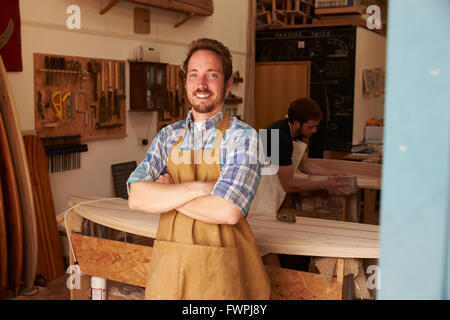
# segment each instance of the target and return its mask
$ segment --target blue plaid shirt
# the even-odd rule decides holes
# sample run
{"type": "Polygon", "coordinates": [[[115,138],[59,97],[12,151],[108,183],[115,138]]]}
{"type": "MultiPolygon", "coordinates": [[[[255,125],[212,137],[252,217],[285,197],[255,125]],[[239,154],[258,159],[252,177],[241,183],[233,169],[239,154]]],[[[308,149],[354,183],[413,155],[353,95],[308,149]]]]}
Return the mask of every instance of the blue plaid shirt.
{"type": "MultiPolygon", "coordinates": [[[[246,217],[260,180],[260,165],[258,161],[258,133],[248,125],[234,117],[230,117],[230,121],[225,134],[220,144],[220,156],[219,156],[221,172],[217,182],[211,194],[219,196],[235,204],[243,213],[244,217],[246,217]]],[[[224,107],[221,112],[202,122],[195,124],[190,110],[186,119],[164,127],[157,135],[146,153],[146,157],[130,176],[127,182],[128,192],[130,183],[142,181],[156,181],[160,175],[167,173],[167,163],[171,149],[186,127],[186,133],[180,146],[180,150],[211,150],[214,142],[218,127],[224,115],[224,107]]]]}

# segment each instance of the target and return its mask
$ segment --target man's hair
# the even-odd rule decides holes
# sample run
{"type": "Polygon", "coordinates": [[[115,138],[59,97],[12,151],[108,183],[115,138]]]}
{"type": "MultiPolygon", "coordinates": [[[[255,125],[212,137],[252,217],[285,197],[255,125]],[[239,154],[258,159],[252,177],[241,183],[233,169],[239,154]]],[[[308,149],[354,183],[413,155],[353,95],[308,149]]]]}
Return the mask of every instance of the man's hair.
{"type": "Polygon", "coordinates": [[[229,49],[220,42],[216,40],[212,39],[205,38],[201,38],[193,41],[189,44],[187,56],[183,64],[183,68],[185,79],[187,74],[189,61],[192,56],[196,51],[201,50],[209,50],[217,54],[222,64],[224,77],[226,82],[232,75],[232,57],[229,49]]]}
{"type": "Polygon", "coordinates": [[[290,123],[294,123],[294,121],[298,121],[302,124],[307,122],[310,120],[320,121],[323,117],[323,114],[318,104],[314,100],[307,98],[301,98],[292,102],[289,108],[288,113],[288,118],[290,123]]]}

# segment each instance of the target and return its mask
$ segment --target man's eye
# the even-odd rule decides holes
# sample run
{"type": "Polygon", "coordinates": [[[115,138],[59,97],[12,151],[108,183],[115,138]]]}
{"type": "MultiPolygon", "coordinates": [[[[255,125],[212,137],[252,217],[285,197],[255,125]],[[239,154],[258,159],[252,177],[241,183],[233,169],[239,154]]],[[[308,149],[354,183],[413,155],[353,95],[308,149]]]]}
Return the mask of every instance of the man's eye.
{"type": "Polygon", "coordinates": [[[218,77],[217,76],[216,74],[209,74],[209,77],[214,79],[218,77]]]}
{"type": "Polygon", "coordinates": [[[196,74],[192,74],[192,73],[188,75],[189,78],[193,78],[196,77],[196,74]]]}

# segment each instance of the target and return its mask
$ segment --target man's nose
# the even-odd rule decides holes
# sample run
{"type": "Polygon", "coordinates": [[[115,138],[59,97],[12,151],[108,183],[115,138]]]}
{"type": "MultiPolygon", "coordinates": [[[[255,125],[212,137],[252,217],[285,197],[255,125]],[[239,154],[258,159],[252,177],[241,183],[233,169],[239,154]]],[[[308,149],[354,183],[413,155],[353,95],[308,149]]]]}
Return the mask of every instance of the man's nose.
{"type": "Polygon", "coordinates": [[[206,75],[202,75],[198,77],[198,86],[205,87],[206,89],[207,85],[207,77],[206,75]]]}

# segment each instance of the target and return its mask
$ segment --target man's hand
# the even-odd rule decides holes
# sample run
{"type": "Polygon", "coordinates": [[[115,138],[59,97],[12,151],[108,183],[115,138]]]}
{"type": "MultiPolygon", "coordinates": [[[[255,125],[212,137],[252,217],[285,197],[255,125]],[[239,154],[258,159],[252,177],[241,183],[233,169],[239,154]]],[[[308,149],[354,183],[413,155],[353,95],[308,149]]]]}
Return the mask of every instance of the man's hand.
{"type": "Polygon", "coordinates": [[[336,181],[337,177],[332,176],[334,177],[330,177],[325,181],[325,185],[324,188],[332,195],[349,195],[350,193],[345,190],[344,187],[350,187],[350,185],[345,183],[339,183],[336,181]]]}

